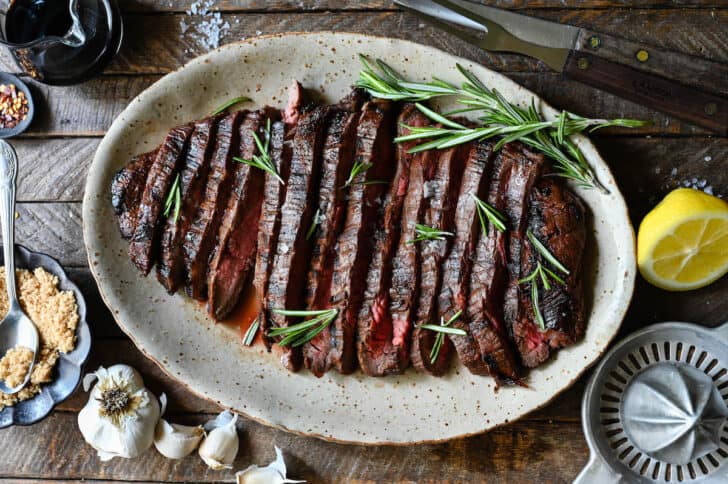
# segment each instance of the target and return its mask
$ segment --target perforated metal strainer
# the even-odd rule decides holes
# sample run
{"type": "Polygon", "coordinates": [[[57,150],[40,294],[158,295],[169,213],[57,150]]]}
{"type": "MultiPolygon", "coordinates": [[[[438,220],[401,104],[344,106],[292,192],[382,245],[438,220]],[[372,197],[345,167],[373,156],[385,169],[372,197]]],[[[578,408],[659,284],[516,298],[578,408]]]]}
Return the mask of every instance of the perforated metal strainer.
{"type": "Polygon", "coordinates": [[[650,326],[629,336],[610,351],[596,370],[587,387],[582,407],[583,428],[591,453],[589,462],[576,479],[574,484],[627,483],[728,483],[728,331],[728,322],[715,330],[687,323],[668,322],[650,326]]]}

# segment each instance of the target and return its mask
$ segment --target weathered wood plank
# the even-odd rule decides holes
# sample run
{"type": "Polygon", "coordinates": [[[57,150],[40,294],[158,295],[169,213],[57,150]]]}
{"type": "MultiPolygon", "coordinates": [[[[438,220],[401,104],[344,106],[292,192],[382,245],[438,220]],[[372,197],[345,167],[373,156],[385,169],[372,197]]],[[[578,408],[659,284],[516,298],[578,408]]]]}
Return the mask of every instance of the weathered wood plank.
{"type": "MultiPolygon", "coordinates": [[[[293,435],[250,422],[240,422],[241,447],[234,466],[238,470],[253,463],[265,464],[274,458],[273,445],[283,448],[291,478],[305,479],[309,482],[346,482],[364,479],[373,482],[390,481],[427,482],[445,479],[451,482],[479,482],[491,478],[498,482],[561,482],[573,479],[586,461],[587,448],[578,422],[568,423],[524,422],[497,429],[484,435],[437,445],[423,445],[399,447],[367,447],[335,444],[293,435]],[[536,465],[547,461],[550,465],[536,465]]],[[[177,481],[190,480],[203,482],[229,480],[233,477],[233,471],[214,472],[207,469],[195,454],[180,461],[167,460],[151,449],[138,458],[130,460],[117,459],[101,464],[94,452],[83,440],[78,430],[75,413],[57,412],[31,429],[22,427],[0,430],[0,436],[4,445],[0,447],[0,476],[30,478],[49,476],[65,479],[108,479],[177,481]]],[[[204,416],[190,416],[179,423],[198,424],[209,418],[204,416]]]]}
{"type": "Polygon", "coordinates": [[[23,245],[34,251],[45,253],[57,259],[63,266],[87,266],[87,259],[82,234],[81,203],[21,203],[16,205],[15,236],[16,243],[23,245]]]}

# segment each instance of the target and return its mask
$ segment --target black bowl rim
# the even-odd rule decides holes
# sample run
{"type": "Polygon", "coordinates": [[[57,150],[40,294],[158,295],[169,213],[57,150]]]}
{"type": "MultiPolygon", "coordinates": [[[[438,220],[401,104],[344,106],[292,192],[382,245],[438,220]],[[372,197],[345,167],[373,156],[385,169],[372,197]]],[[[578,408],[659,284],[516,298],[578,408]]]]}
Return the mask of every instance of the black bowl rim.
{"type": "Polygon", "coordinates": [[[29,110],[26,119],[11,129],[0,129],[0,138],[7,138],[19,135],[25,131],[30,125],[33,119],[35,112],[35,107],[32,94],[28,85],[15,75],[5,72],[0,72],[0,83],[13,83],[18,89],[23,91],[28,100],[28,108],[29,110]]]}
{"type": "MultiPolygon", "coordinates": [[[[59,290],[73,290],[78,308],[79,320],[76,332],[77,340],[76,348],[68,354],[60,353],[59,359],[69,364],[63,367],[70,368],[76,374],[75,379],[71,373],[66,385],[51,392],[48,387],[63,381],[63,375],[57,374],[62,369],[60,364],[54,370],[55,378],[52,382],[42,385],[40,393],[32,398],[0,410],[0,429],[15,425],[31,425],[47,417],[58,404],[64,401],[76,391],[83,377],[83,373],[91,348],[91,335],[89,326],[86,320],[87,308],[84,296],[76,284],[72,282],[59,262],[54,258],[46,254],[32,251],[19,244],[15,244],[16,258],[16,268],[25,269],[33,269],[37,267],[42,267],[59,278],[59,290]],[[32,418],[24,418],[23,408],[36,404],[43,404],[48,405],[32,418]]],[[[0,252],[0,260],[3,258],[0,252]]]]}

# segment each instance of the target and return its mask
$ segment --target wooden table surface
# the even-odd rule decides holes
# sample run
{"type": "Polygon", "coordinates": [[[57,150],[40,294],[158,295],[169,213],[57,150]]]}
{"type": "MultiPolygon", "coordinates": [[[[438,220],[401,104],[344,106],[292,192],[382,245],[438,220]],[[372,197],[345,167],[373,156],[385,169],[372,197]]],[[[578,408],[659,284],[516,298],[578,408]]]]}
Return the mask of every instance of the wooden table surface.
{"type": "MultiPolygon", "coordinates": [[[[29,132],[13,142],[19,154],[17,242],[58,258],[86,295],[94,341],[89,369],[123,362],[138,368],[155,393],[166,392],[170,399],[169,411],[179,423],[200,423],[218,412],[218,407],[191,395],[144,358],[118,328],[102,302],[88,268],[82,236],[81,204],[87,168],[106,129],[131,99],[163,75],[203,52],[189,31],[183,35],[180,20],[193,25],[198,19],[185,16],[192,0],[121,0],[127,34],[122,51],[102,76],[82,85],[62,88],[34,84],[38,116],[29,132]]],[[[728,139],[709,135],[706,131],[579,84],[563,81],[539,62],[519,56],[483,52],[396,10],[388,0],[349,2],[345,0],[223,0],[215,4],[230,27],[222,43],[274,32],[328,30],[357,32],[410,39],[483,63],[535,91],[555,106],[593,117],[628,117],[654,120],[651,126],[631,131],[605,130],[592,138],[617,177],[635,225],[662,196],[685,180],[707,180],[717,194],[728,196],[728,139]]],[[[272,461],[274,443],[285,450],[291,476],[313,482],[351,481],[462,482],[563,482],[572,480],[587,461],[588,449],[581,430],[580,405],[588,374],[550,405],[512,424],[483,435],[442,444],[395,447],[368,447],[336,444],[289,434],[247,421],[240,424],[241,446],[235,468],[272,461]]],[[[45,420],[33,426],[0,430],[0,477],[14,482],[37,479],[120,481],[229,481],[234,473],[210,471],[195,455],[180,461],[166,460],[152,449],[139,458],[101,463],[77,430],[77,413],[88,397],[79,390],[45,420]]],[[[490,4],[728,63],[728,3],[724,0],[490,0],[490,4]]],[[[634,299],[621,331],[622,336],[651,323],[670,320],[691,321],[714,326],[728,319],[728,277],[695,292],[673,294],[660,291],[638,280],[634,299]]],[[[5,52],[0,57],[1,70],[18,71],[5,52]]]]}

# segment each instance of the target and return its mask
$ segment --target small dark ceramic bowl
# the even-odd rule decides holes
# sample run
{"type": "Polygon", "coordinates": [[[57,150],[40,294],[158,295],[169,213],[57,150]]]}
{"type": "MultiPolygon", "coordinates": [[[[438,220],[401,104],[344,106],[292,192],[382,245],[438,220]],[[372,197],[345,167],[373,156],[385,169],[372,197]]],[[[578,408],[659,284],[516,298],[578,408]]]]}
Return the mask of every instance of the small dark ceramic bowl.
{"type": "MultiPolygon", "coordinates": [[[[0,411],[0,429],[13,425],[29,425],[35,423],[49,415],[55,406],[70,396],[78,386],[81,380],[84,365],[88,357],[91,346],[91,336],[89,327],[86,320],[86,306],[84,298],[80,290],[68,277],[58,261],[47,255],[31,251],[24,247],[16,244],[15,249],[15,260],[16,268],[30,270],[40,267],[55,275],[59,281],[59,290],[70,291],[74,293],[78,308],[79,318],[76,335],[77,339],[75,349],[68,354],[61,353],[55,368],[52,381],[41,386],[41,392],[33,398],[20,402],[11,407],[7,407],[0,411]]],[[[0,264],[4,264],[2,254],[0,250],[0,264]]]]}
{"type": "Polygon", "coordinates": [[[0,129],[0,138],[8,138],[16,136],[25,131],[31,124],[35,111],[34,103],[31,92],[28,86],[17,77],[11,74],[0,72],[0,84],[11,84],[15,85],[18,91],[22,91],[25,95],[28,101],[28,112],[26,118],[13,128],[9,129],[0,129]]]}

